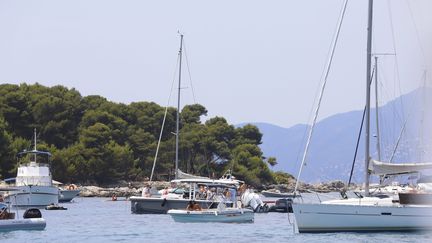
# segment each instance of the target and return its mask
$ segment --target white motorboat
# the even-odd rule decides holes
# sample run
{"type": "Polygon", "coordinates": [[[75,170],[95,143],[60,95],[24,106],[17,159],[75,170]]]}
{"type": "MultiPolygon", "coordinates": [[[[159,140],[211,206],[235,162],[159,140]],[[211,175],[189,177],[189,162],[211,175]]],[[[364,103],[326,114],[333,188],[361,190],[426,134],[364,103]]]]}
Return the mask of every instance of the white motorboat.
{"type": "MultiPolygon", "coordinates": [[[[296,225],[300,233],[336,232],[353,231],[359,232],[382,231],[407,231],[428,230],[432,230],[432,202],[427,201],[428,197],[413,197],[409,199],[401,201],[390,196],[374,197],[369,190],[369,179],[372,174],[381,176],[406,174],[420,171],[432,167],[432,163],[407,163],[401,164],[380,162],[370,159],[369,145],[370,141],[370,84],[373,76],[371,63],[372,51],[372,24],[373,0],[369,0],[368,36],[366,90],[366,105],[365,112],[366,116],[365,121],[366,136],[365,157],[365,197],[358,194],[358,198],[348,198],[337,200],[326,201],[312,204],[304,203],[300,200],[295,200],[292,205],[296,220],[296,225]]],[[[298,184],[302,169],[304,165],[308,147],[312,134],[314,123],[309,133],[308,142],[304,154],[295,189],[297,191],[298,184]]],[[[339,32],[346,7],[347,1],[345,1],[339,25],[339,32]]],[[[375,78],[377,79],[377,69],[378,65],[376,63],[375,68],[375,78]]],[[[315,120],[318,113],[319,105],[315,115],[315,120]]],[[[320,100],[322,96],[322,89],[320,100]]]]}
{"type": "Polygon", "coordinates": [[[58,201],[59,202],[63,203],[66,202],[71,202],[75,197],[79,196],[80,192],[80,190],[78,189],[73,190],[71,189],[65,189],[59,188],[58,201]]]}
{"type": "MultiPolygon", "coordinates": [[[[62,188],[63,187],[58,187],[59,192],[58,197],[58,202],[63,203],[67,202],[71,202],[75,197],[79,196],[80,192],[80,191],[76,185],[72,184],[71,184],[67,186],[62,188]]],[[[60,182],[59,186],[61,184],[60,182]]]]}
{"type": "Polygon", "coordinates": [[[28,157],[29,161],[30,162],[20,163],[17,170],[17,176],[15,180],[15,185],[12,190],[7,193],[4,200],[14,206],[19,207],[44,207],[51,204],[57,204],[59,195],[58,188],[52,185],[52,176],[50,170],[49,161],[51,156],[50,152],[38,151],[36,147],[36,131],[35,129],[34,150],[22,152],[18,154],[18,158],[28,157]],[[44,163],[38,161],[38,157],[44,157],[44,163]]]}
{"type": "Polygon", "coordinates": [[[30,218],[28,219],[8,219],[4,220],[0,219],[0,231],[4,231],[23,230],[41,230],[45,229],[46,225],[46,223],[45,219],[41,218],[30,218]]]}
{"type": "MultiPolygon", "coordinates": [[[[41,230],[45,229],[46,225],[46,221],[42,217],[40,210],[36,209],[27,209],[24,213],[22,219],[19,219],[17,215],[9,210],[9,206],[4,203],[0,203],[0,232],[8,231],[21,230],[41,230]]],[[[0,189],[2,191],[11,190],[8,188],[6,189],[0,189]]]]}
{"type": "Polygon", "coordinates": [[[177,194],[176,191],[184,191],[181,189],[174,189],[171,193],[165,194],[158,194],[157,198],[150,195],[134,196],[130,197],[131,205],[131,212],[138,214],[145,214],[149,213],[158,214],[165,214],[171,209],[182,209],[186,208],[189,202],[193,200],[203,208],[208,208],[212,206],[217,206],[217,204],[210,195],[205,195],[199,190],[203,187],[210,188],[214,188],[214,194],[222,193],[219,188],[230,188],[234,197],[230,199],[232,204],[236,200],[235,196],[239,181],[235,180],[228,180],[224,179],[220,180],[202,179],[179,179],[177,180],[173,180],[172,183],[184,184],[188,184],[188,191],[181,194],[177,194]]]}
{"type": "Polygon", "coordinates": [[[172,209],[167,212],[172,217],[175,222],[192,223],[202,223],[206,222],[213,223],[254,223],[254,214],[253,210],[244,208],[225,207],[223,203],[219,203],[217,208],[207,209],[194,210],[182,209],[172,209]]]}

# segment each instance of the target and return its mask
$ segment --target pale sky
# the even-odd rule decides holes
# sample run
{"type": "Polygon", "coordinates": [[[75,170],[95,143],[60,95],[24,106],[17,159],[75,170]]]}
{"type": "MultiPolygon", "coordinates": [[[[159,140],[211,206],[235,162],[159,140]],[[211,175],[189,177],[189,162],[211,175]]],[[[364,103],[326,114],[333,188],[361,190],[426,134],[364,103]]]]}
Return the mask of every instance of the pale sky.
{"type": "MultiPolygon", "coordinates": [[[[166,105],[175,68],[179,43],[178,29],[185,34],[185,41],[196,100],[209,109],[209,117],[224,116],[230,123],[255,122],[267,122],[286,127],[310,121],[310,113],[320,85],[320,81],[343,0],[278,0],[271,1],[243,0],[239,1],[227,0],[210,1],[194,0],[145,1],[141,0],[78,0],[70,1],[50,0],[34,1],[0,0],[0,83],[38,83],[49,86],[60,84],[80,91],[82,95],[98,94],[116,102],[153,101],[161,105],[166,105]]],[[[432,67],[432,0],[376,0],[375,21],[374,52],[395,53],[395,42],[400,83],[389,89],[388,100],[401,93],[405,93],[417,88],[424,69],[432,67]],[[395,41],[393,42],[389,13],[390,2],[395,41]]],[[[367,1],[351,0],[348,7],[326,93],[320,119],[333,114],[363,108],[364,99],[367,1]]],[[[383,75],[387,80],[394,80],[396,76],[394,56],[382,57],[383,75]]],[[[183,104],[193,102],[188,76],[184,74],[183,104]]],[[[170,105],[175,107],[174,98],[170,105]]]]}

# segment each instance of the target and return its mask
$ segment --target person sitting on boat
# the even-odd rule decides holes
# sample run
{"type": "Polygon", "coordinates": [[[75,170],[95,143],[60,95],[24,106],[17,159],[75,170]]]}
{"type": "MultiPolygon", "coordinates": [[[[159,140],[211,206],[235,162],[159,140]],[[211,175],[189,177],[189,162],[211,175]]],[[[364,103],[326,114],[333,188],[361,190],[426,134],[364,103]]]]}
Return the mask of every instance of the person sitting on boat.
{"type": "Polygon", "coordinates": [[[230,199],[231,197],[231,193],[228,188],[225,188],[224,192],[223,193],[223,194],[226,199],[230,199]]]}
{"type": "Polygon", "coordinates": [[[150,189],[148,184],[145,184],[145,185],[142,192],[142,197],[150,197],[150,189]]]}
{"type": "Polygon", "coordinates": [[[216,193],[216,189],[214,187],[212,188],[207,190],[206,197],[207,201],[208,200],[214,199],[213,198],[216,193]]]}
{"type": "Polygon", "coordinates": [[[230,188],[232,189],[229,189],[231,197],[230,198],[231,202],[234,202],[232,203],[236,202],[236,198],[237,200],[236,196],[237,192],[235,188],[230,188]]]}
{"type": "Polygon", "coordinates": [[[165,187],[162,192],[162,195],[168,195],[169,191],[169,188],[167,187],[165,187]]]}
{"type": "Polygon", "coordinates": [[[7,219],[9,219],[8,215],[7,206],[3,204],[0,204],[0,220],[7,219]]]}
{"type": "Polygon", "coordinates": [[[200,205],[193,200],[189,201],[188,205],[186,209],[186,210],[191,211],[201,211],[202,209],[200,205]]]}
{"type": "Polygon", "coordinates": [[[205,186],[201,185],[198,192],[197,198],[202,199],[206,199],[207,197],[207,193],[208,189],[205,186]]]}

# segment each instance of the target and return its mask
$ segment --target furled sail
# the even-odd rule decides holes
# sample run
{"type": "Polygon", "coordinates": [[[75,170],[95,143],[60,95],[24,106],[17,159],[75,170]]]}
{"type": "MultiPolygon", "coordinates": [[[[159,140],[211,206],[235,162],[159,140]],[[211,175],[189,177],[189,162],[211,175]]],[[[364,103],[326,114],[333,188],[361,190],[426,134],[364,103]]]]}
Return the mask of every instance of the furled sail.
{"type": "Polygon", "coordinates": [[[391,175],[402,174],[415,173],[424,170],[432,169],[432,163],[394,163],[382,162],[374,160],[371,160],[370,167],[372,174],[379,175],[391,175]]]}
{"type": "Polygon", "coordinates": [[[178,179],[210,179],[207,177],[203,177],[190,174],[183,172],[179,169],[178,172],[178,179]]]}

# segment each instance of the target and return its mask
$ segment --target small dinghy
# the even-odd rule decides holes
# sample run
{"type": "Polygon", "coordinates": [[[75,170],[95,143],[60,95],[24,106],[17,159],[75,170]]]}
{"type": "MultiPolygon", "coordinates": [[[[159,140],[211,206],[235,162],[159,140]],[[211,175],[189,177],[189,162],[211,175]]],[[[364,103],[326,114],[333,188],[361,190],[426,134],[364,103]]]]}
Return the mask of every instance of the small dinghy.
{"type": "Polygon", "coordinates": [[[224,203],[219,203],[218,208],[206,209],[189,208],[185,210],[175,209],[168,210],[168,214],[173,218],[175,222],[192,223],[196,222],[198,223],[209,222],[232,223],[252,223],[254,220],[254,214],[253,210],[249,209],[242,208],[226,207],[224,203]]]}
{"type": "Polygon", "coordinates": [[[65,208],[65,207],[53,204],[51,204],[45,207],[46,210],[67,210],[67,208],[65,208]]]}
{"type": "Polygon", "coordinates": [[[10,212],[6,204],[0,203],[0,231],[28,230],[41,230],[45,229],[46,225],[46,221],[42,217],[40,210],[35,208],[27,209],[24,213],[22,219],[17,219],[15,213],[10,212]]]}

